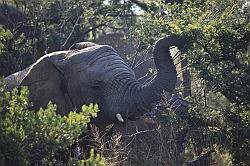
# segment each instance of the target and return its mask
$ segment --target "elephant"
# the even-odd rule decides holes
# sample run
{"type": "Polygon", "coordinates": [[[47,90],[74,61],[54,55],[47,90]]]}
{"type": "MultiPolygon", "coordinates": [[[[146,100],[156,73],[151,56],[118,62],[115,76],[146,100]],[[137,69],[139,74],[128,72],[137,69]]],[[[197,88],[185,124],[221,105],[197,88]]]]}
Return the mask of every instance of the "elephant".
{"type": "Polygon", "coordinates": [[[6,85],[6,89],[9,90],[11,90],[16,87],[19,87],[23,79],[26,75],[31,67],[32,66],[29,66],[24,69],[13,74],[12,74],[5,78],[6,85]]]}
{"type": "Polygon", "coordinates": [[[156,77],[151,83],[144,85],[137,80],[133,71],[116,52],[113,48],[107,45],[98,45],[94,44],[87,47],[77,47],[73,50],[61,51],[55,52],[45,55],[31,65],[24,77],[17,84],[17,86],[28,86],[30,92],[29,96],[36,111],[41,107],[46,107],[48,102],[51,101],[57,105],[57,110],[59,114],[64,115],[73,110],[79,110],[82,105],[90,103],[98,103],[100,110],[96,118],[92,118],[92,122],[97,126],[105,126],[112,123],[121,124],[128,120],[132,120],[150,110],[153,103],[160,100],[163,91],[170,93],[174,91],[177,78],[176,69],[169,51],[171,46],[183,47],[186,43],[186,37],[169,36],[160,39],[156,42],[153,53],[154,61],[158,72],[156,77]]]}
{"type": "MultiPolygon", "coordinates": [[[[16,87],[20,86],[21,82],[28,72],[31,67],[31,65],[22,70],[10,75],[5,78],[6,84],[7,85],[6,88],[7,90],[11,90],[16,87]]],[[[78,50],[93,46],[95,46],[99,45],[92,42],[79,42],[81,43],[76,43],[71,46],[70,49],[70,50],[74,49],[72,50],[78,50]]]]}

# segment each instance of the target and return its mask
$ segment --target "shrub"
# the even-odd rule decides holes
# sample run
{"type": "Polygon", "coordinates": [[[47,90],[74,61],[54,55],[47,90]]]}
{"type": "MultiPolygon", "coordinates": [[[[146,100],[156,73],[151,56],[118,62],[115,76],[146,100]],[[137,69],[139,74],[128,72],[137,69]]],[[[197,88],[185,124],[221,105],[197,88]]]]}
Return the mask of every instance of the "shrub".
{"type": "MultiPolygon", "coordinates": [[[[98,105],[91,104],[88,106],[83,106],[81,112],[70,112],[67,116],[63,116],[56,114],[56,106],[49,101],[47,108],[43,109],[42,108],[38,111],[31,110],[31,104],[27,98],[28,92],[27,87],[22,87],[20,91],[17,88],[10,92],[5,91],[4,84],[1,82],[0,103],[2,107],[0,109],[0,165],[50,165],[61,164],[71,157],[71,158],[75,158],[77,154],[71,154],[70,149],[71,145],[76,142],[78,138],[86,129],[87,125],[90,121],[91,117],[95,117],[98,110],[98,105]]],[[[91,158],[85,161],[83,160],[80,162],[93,163],[101,163],[98,165],[104,165],[104,160],[98,155],[95,160],[93,152],[91,152],[91,158]]]]}

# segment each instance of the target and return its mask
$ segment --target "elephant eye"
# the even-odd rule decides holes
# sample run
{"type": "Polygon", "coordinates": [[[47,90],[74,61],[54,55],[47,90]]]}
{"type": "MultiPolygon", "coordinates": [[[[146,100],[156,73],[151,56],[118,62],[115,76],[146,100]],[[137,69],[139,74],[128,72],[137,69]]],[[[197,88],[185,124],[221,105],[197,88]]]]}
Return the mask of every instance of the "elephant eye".
{"type": "Polygon", "coordinates": [[[100,90],[101,88],[101,82],[97,81],[96,81],[92,83],[90,87],[91,89],[96,90],[100,90]]]}
{"type": "Polygon", "coordinates": [[[91,86],[91,89],[96,90],[100,90],[101,89],[100,86],[91,86]]]}

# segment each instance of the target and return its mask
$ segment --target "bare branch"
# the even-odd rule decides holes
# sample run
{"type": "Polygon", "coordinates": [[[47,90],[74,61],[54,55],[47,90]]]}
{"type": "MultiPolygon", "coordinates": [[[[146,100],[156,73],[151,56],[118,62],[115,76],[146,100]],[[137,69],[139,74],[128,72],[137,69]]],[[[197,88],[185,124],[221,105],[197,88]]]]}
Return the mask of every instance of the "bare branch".
{"type": "Polygon", "coordinates": [[[130,137],[128,138],[133,137],[139,134],[143,134],[144,133],[157,131],[157,129],[153,129],[149,130],[135,131],[137,132],[127,136],[130,137]]]}
{"type": "Polygon", "coordinates": [[[137,64],[137,65],[132,68],[134,70],[144,63],[153,59],[153,57],[149,57],[151,58],[145,59],[141,62],[137,64]]]}
{"type": "Polygon", "coordinates": [[[68,42],[68,41],[72,35],[75,30],[76,26],[79,25],[78,23],[80,19],[82,16],[82,14],[80,14],[77,19],[75,23],[71,32],[67,38],[64,43],[61,47],[61,49],[65,47],[68,42]]]}
{"type": "Polygon", "coordinates": [[[138,81],[139,81],[147,77],[148,75],[148,73],[145,74],[145,75],[139,78],[138,77],[138,81]]]}
{"type": "Polygon", "coordinates": [[[175,60],[180,56],[181,52],[181,51],[178,50],[173,57],[173,60],[175,60]]]}
{"type": "Polygon", "coordinates": [[[143,84],[146,85],[150,84],[154,79],[157,75],[157,72],[152,75],[146,80],[145,80],[143,84]]]}

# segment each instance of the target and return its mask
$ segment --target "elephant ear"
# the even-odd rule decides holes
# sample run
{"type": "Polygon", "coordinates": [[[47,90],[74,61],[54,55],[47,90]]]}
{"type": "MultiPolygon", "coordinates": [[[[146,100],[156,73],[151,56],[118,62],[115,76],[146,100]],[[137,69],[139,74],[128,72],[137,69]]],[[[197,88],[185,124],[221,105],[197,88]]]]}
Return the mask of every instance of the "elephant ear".
{"type": "Polygon", "coordinates": [[[71,109],[72,105],[70,102],[69,97],[66,93],[65,78],[64,80],[63,71],[58,67],[59,66],[53,62],[55,62],[55,58],[50,56],[45,56],[41,58],[34,64],[33,64],[25,77],[21,82],[21,86],[28,86],[29,92],[29,96],[33,104],[35,110],[37,110],[41,107],[45,108],[50,100],[53,103],[57,104],[57,112],[62,115],[66,115],[67,111],[71,109]]]}

